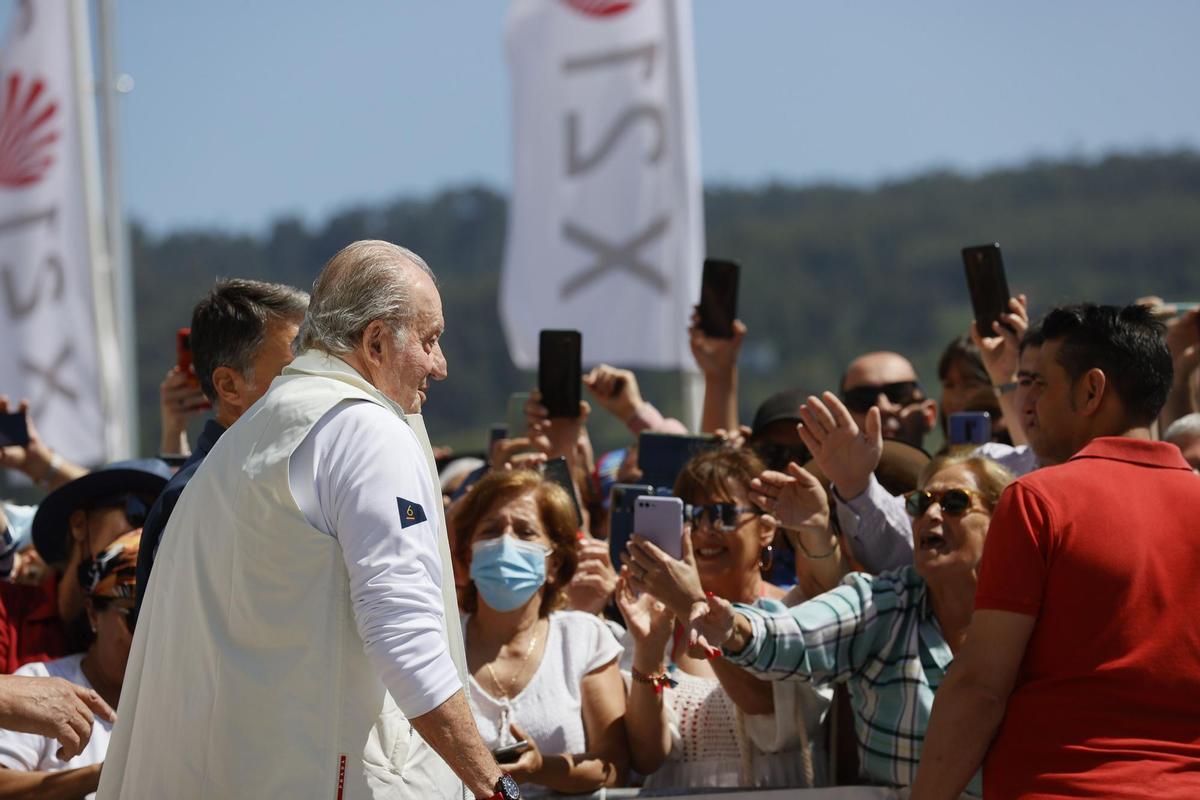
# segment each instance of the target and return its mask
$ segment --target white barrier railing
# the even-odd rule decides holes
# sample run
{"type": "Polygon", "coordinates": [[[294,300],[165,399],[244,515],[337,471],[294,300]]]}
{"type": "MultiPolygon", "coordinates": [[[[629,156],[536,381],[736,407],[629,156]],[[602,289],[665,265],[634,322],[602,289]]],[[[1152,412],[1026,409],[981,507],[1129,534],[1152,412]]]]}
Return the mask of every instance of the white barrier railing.
{"type": "Polygon", "coordinates": [[[550,795],[561,800],[623,800],[627,798],[646,798],[669,797],[676,800],[895,800],[898,796],[895,790],[881,787],[850,786],[813,789],[721,789],[699,790],[695,789],[647,790],[632,788],[604,789],[587,794],[577,795],[550,795]]]}

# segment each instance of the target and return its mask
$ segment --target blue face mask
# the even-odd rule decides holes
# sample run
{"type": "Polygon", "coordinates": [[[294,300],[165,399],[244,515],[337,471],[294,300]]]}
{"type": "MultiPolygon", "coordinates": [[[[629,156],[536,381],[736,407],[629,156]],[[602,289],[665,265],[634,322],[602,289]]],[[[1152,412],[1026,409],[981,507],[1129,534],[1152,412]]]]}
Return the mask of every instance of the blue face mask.
{"type": "Polygon", "coordinates": [[[547,549],[540,544],[524,542],[506,534],[497,538],[480,541],[473,546],[470,576],[483,600],[489,607],[502,612],[512,611],[526,603],[545,582],[547,549]]]}

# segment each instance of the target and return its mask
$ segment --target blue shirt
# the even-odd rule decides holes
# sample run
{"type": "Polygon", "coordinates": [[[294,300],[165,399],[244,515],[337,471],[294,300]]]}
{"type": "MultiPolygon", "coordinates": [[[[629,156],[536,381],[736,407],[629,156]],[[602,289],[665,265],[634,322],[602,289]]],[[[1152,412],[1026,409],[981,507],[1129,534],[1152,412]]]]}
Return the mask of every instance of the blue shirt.
{"type": "MultiPolygon", "coordinates": [[[[861,773],[874,784],[908,787],[914,781],[935,693],[953,658],[934,616],[926,585],[911,565],[879,576],[852,572],[839,587],[801,604],[778,612],[738,603],[735,609],[749,620],[753,631],[744,650],[726,654],[730,661],[770,679],[799,679],[821,684],[846,681],[852,701],[861,773]]],[[[982,791],[978,772],[967,790],[975,795],[982,791]]]]}
{"type": "Polygon", "coordinates": [[[135,619],[147,586],[162,534],[166,527],[172,512],[184,489],[216,442],[226,429],[211,418],[206,423],[197,441],[195,449],[176,474],[171,478],[150,510],[143,526],[136,570],[135,619]]]}

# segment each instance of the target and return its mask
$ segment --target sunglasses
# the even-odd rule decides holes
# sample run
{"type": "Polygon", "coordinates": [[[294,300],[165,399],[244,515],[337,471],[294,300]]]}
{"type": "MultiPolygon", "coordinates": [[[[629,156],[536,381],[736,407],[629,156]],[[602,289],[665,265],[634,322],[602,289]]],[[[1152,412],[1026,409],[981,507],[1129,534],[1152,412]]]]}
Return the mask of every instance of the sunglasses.
{"type": "Polygon", "coordinates": [[[842,394],[842,399],[847,408],[857,413],[866,413],[874,406],[879,395],[883,393],[893,405],[906,406],[924,400],[924,394],[919,383],[915,381],[903,381],[879,385],[866,385],[844,390],[842,394]]]}
{"type": "Polygon", "coordinates": [[[959,488],[953,488],[937,492],[922,490],[916,490],[905,494],[905,507],[909,515],[915,519],[925,514],[935,502],[940,506],[944,514],[955,517],[961,516],[971,509],[972,497],[982,497],[978,493],[971,490],[959,488]]]}
{"type": "Polygon", "coordinates": [[[117,605],[110,600],[103,598],[93,598],[93,606],[97,612],[108,610],[112,610],[117,613],[128,632],[132,635],[136,620],[133,608],[127,606],[117,605]]]}
{"type": "Polygon", "coordinates": [[[135,494],[124,494],[106,498],[91,505],[92,510],[112,508],[122,508],[129,524],[135,529],[143,527],[150,508],[154,502],[135,494]]]}
{"type": "Polygon", "coordinates": [[[758,510],[754,508],[737,506],[730,503],[714,503],[716,504],[685,506],[685,517],[696,526],[706,519],[713,529],[725,532],[733,531],[740,527],[739,518],[741,514],[749,512],[758,514],[758,510]]]}

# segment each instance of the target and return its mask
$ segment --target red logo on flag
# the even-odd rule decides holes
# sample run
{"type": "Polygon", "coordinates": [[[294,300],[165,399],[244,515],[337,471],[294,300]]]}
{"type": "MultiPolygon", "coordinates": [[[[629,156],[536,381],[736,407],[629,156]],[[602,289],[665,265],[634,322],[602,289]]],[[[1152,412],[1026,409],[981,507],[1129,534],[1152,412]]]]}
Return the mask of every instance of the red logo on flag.
{"type": "Polygon", "coordinates": [[[613,16],[627,11],[635,4],[636,0],[564,0],[568,5],[577,11],[590,16],[602,17],[613,16]]]}
{"type": "Polygon", "coordinates": [[[11,72],[4,82],[5,93],[0,121],[0,187],[19,188],[36,183],[41,180],[54,161],[53,145],[59,140],[59,132],[53,125],[59,104],[45,95],[46,86],[41,78],[30,79],[18,72],[11,72]]]}

